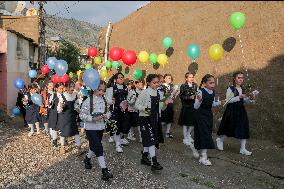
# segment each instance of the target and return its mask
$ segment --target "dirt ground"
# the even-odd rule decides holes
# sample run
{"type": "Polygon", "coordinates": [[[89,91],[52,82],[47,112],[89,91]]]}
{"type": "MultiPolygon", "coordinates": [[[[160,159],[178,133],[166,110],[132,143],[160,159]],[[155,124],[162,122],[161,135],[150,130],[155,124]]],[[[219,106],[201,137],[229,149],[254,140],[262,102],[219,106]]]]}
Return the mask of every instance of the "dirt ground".
{"type": "MultiPolygon", "coordinates": [[[[153,173],[149,168],[140,164],[140,160],[141,156],[140,152],[142,145],[137,141],[131,142],[129,146],[124,147],[124,154],[117,154],[113,144],[108,143],[108,135],[104,136],[103,142],[107,163],[114,175],[114,179],[108,182],[100,180],[101,172],[95,158],[93,161],[94,166],[92,170],[85,170],[83,162],[85,153],[79,155],[74,150],[74,139],[68,139],[69,146],[66,155],[60,156],[58,152],[51,149],[51,145],[48,137],[42,134],[38,136],[28,137],[28,130],[22,127],[22,122],[20,118],[6,118],[1,122],[0,129],[0,188],[7,188],[12,189],[17,188],[24,189],[29,188],[44,189],[57,188],[55,189],[71,188],[149,188],[215,188],[257,188],[261,189],[274,188],[284,188],[284,151],[283,146],[278,146],[269,141],[259,140],[249,140],[248,148],[254,153],[251,157],[246,157],[239,154],[239,142],[233,139],[226,139],[224,147],[225,151],[210,150],[208,154],[213,166],[207,167],[199,164],[197,160],[192,157],[191,150],[182,143],[182,132],[181,127],[174,125],[173,130],[174,139],[167,139],[158,152],[158,160],[164,168],[162,171],[153,173]]],[[[87,143],[85,137],[82,136],[84,150],[87,150],[87,143]]]]}

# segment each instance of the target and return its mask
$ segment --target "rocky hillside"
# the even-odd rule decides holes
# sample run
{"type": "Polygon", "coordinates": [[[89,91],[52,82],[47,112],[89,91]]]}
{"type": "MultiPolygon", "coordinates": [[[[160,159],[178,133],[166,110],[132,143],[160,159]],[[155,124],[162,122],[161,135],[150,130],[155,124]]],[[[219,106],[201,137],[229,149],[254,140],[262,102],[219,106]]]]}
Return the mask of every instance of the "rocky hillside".
{"type": "MultiPolygon", "coordinates": [[[[251,131],[252,137],[263,139],[271,139],[284,144],[284,136],[282,131],[284,130],[284,100],[283,96],[284,92],[283,74],[284,64],[284,2],[250,2],[248,1],[230,2],[161,2],[156,1],[149,4],[120,21],[113,26],[109,43],[111,47],[116,46],[138,52],[144,50],[150,53],[154,52],[158,54],[165,53],[170,56],[168,65],[153,68],[151,64],[142,64],[138,62],[130,68],[130,74],[136,68],[143,69],[146,74],[151,73],[171,73],[174,77],[174,82],[177,84],[184,82],[184,74],[188,69],[193,70],[197,70],[196,81],[200,83],[201,78],[204,74],[209,73],[213,74],[218,78],[217,95],[224,99],[225,91],[231,80],[232,73],[240,69],[245,71],[244,67],[248,68],[248,78],[254,89],[260,90],[260,95],[256,104],[247,107],[251,126],[251,131]],[[246,13],[246,24],[238,33],[229,25],[229,16],[236,11],[240,11],[246,13]],[[214,63],[210,58],[208,52],[210,46],[215,43],[222,44],[226,51],[220,61],[214,63]],[[196,64],[192,64],[186,52],[187,46],[191,43],[195,43],[200,46],[201,52],[196,64]],[[167,50],[163,47],[162,41],[166,36],[170,36],[173,40],[173,49],[167,50]]],[[[100,38],[100,46],[104,49],[104,39],[106,28],[103,28],[100,38]]],[[[215,111],[215,119],[221,116],[224,109],[215,111]]],[[[176,116],[180,108],[177,106],[176,116]]],[[[218,122],[216,122],[215,129],[218,125],[218,122]]]]}
{"type": "Polygon", "coordinates": [[[46,27],[46,40],[49,41],[51,36],[52,37],[61,37],[65,39],[69,39],[70,41],[74,42],[80,46],[80,47],[97,46],[98,42],[98,40],[99,32],[101,28],[100,27],[90,23],[73,19],[67,19],[60,17],[55,16],[45,15],[46,27]]]}

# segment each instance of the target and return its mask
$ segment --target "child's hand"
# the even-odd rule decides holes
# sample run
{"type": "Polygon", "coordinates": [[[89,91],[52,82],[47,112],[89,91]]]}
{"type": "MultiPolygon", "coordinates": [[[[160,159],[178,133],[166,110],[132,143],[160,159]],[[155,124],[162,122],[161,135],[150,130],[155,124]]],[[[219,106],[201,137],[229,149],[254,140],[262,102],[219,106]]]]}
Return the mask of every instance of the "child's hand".
{"type": "Polygon", "coordinates": [[[241,99],[247,97],[247,95],[243,94],[238,97],[241,99]]]}
{"type": "Polygon", "coordinates": [[[198,99],[199,102],[203,101],[202,100],[202,96],[198,95],[197,96],[196,98],[198,99]]]}
{"type": "Polygon", "coordinates": [[[103,119],[103,116],[101,115],[99,116],[93,117],[93,121],[99,121],[103,119]]]}

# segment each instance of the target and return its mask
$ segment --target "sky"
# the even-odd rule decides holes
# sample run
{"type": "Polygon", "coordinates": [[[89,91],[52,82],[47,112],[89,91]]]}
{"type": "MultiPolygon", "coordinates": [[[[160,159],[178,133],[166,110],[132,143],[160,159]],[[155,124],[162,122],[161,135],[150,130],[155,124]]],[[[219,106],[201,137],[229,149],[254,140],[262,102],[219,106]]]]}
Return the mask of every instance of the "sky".
{"type": "MultiPolygon", "coordinates": [[[[139,8],[144,6],[151,1],[47,1],[47,4],[43,5],[48,15],[49,14],[67,18],[71,18],[83,21],[86,21],[95,24],[99,26],[106,26],[110,20],[113,24],[114,23],[119,21],[131,13],[135,11],[139,8]]],[[[26,3],[26,7],[28,8],[32,6],[27,0],[26,3]]]]}

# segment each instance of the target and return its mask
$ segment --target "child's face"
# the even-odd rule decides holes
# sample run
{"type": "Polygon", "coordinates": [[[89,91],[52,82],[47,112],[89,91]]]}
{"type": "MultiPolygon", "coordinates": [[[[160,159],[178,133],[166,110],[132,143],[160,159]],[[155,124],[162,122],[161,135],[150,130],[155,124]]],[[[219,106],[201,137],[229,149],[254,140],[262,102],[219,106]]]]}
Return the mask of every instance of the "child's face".
{"type": "Polygon", "coordinates": [[[213,90],[215,87],[215,79],[213,77],[209,78],[209,80],[205,83],[205,87],[208,89],[213,90]]]}
{"type": "Polygon", "coordinates": [[[149,87],[153,89],[157,89],[159,86],[159,79],[157,78],[153,78],[153,79],[149,84],[148,82],[149,87]]]}
{"type": "Polygon", "coordinates": [[[30,89],[30,92],[33,94],[37,92],[37,89],[30,89]]]}
{"type": "Polygon", "coordinates": [[[159,86],[161,86],[164,82],[164,78],[162,77],[160,77],[159,80],[159,86]]]}
{"type": "Polygon", "coordinates": [[[189,83],[193,83],[194,81],[194,76],[191,74],[189,74],[186,79],[187,82],[189,83]]]}
{"type": "Polygon", "coordinates": [[[100,85],[96,91],[95,94],[97,96],[103,96],[106,90],[106,86],[104,85],[100,85]]]}
{"type": "Polygon", "coordinates": [[[119,74],[115,82],[118,84],[122,85],[124,82],[124,77],[120,74],[119,74]]]}
{"type": "Polygon", "coordinates": [[[54,85],[53,83],[48,83],[47,88],[49,91],[53,91],[54,85]]]}
{"type": "Polygon", "coordinates": [[[167,84],[171,84],[172,83],[172,79],[171,76],[167,76],[165,77],[165,81],[167,84]]]}
{"type": "Polygon", "coordinates": [[[144,86],[142,82],[138,82],[140,83],[137,83],[136,87],[140,90],[143,90],[144,88],[144,86]]]}
{"type": "Polygon", "coordinates": [[[235,83],[238,85],[242,85],[244,81],[244,75],[242,74],[238,74],[235,78],[235,83]]]}
{"type": "Polygon", "coordinates": [[[67,89],[67,93],[72,94],[74,93],[74,87],[71,87],[67,89]]]}
{"type": "Polygon", "coordinates": [[[61,94],[63,93],[65,87],[62,85],[58,87],[57,90],[58,93],[61,94]]]}

